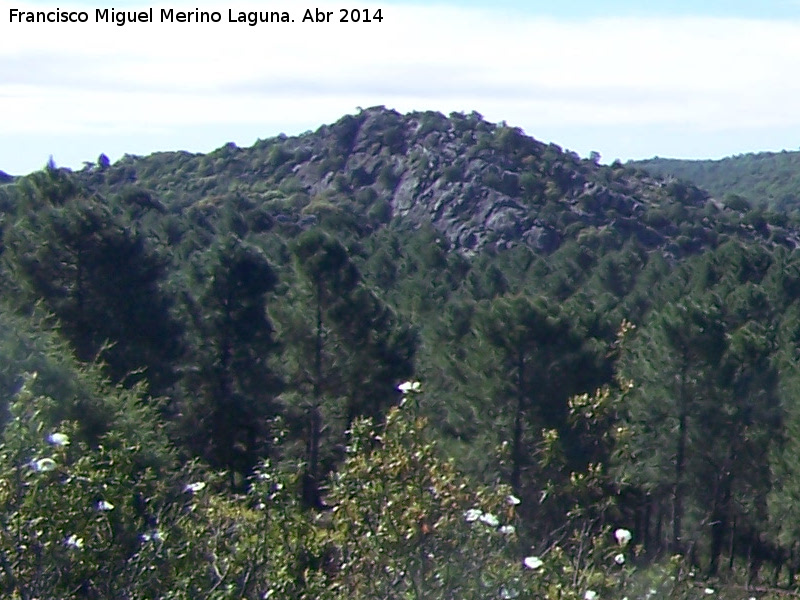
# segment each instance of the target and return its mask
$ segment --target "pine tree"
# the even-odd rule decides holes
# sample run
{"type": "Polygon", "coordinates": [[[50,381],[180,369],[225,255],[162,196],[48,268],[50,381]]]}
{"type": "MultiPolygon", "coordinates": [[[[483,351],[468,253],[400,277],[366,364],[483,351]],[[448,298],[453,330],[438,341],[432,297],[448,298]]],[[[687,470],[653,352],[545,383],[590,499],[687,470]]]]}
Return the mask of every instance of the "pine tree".
{"type": "Polygon", "coordinates": [[[172,313],[173,299],[165,290],[166,262],[143,236],[134,232],[116,219],[99,201],[74,198],[60,206],[43,207],[39,213],[24,220],[9,234],[11,249],[4,254],[10,277],[19,288],[19,301],[30,306],[40,299],[58,320],[61,332],[71,343],[81,361],[100,361],[106,364],[108,373],[114,381],[131,385],[145,377],[154,396],[167,392],[176,380],[174,366],[183,349],[181,328],[172,313]]]}
{"type": "Polygon", "coordinates": [[[685,303],[665,308],[647,327],[640,330],[636,342],[631,344],[623,364],[623,375],[636,383],[638,393],[631,395],[626,425],[633,433],[627,462],[621,465],[623,480],[633,480],[658,497],[669,495],[671,507],[671,549],[675,552],[684,551],[684,521],[687,491],[692,475],[697,472],[702,457],[694,448],[701,438],[703,425],[700,415],[713,387],[713,380],[725,348],[724,330],[719,312],[712,307],[685,303]]]}
{"type": "Polygon", "coordinates": [[[598,371],[591,354],[566,321],[560,318],[541,301],[534,301],[524,296],[500,296],[489,303],[483,304],[476,317],[477,352],[485,352],[484,346],[493,352],[486,369],[493,369],[489,373],[489,398],[505,408],[501,411],[514,416],[510,437],[511,451],[510,485],[519,492],[524,486],[523,475],[534,440],[530,437],[530,429],[555,429],[565,432],[567,417],[567,400],[571,395],[589,389],[592,382],[596,383],[598,371]]]}
{"type": "Polygon", "coordinates": [[[270,422],[279,412],[277,397],[282,387],[282,381],[270,362],[279,349],[267,310],[267,296],[275,287],[278,278],[263,252],[259,248],[230,235],[207,251],[201,275],[206,284],[199,302],[193,309],[198,335],[198,372],[189,378],[189,392],[185,411],[191,444],[214,465],[229,470],[236,483],[242,483],[259,461],[270,454],[270,422]]]}
{"type": "Polygon", "coordinates": [[[320,230],[311,230],[300,236],[294,248],[298,274],[306,293],[300,295],[289,329],[297,358],[294,362],[295,387],[305,411],[306,500],[319,505],[319,483],[336,456],[323,456],[323,438],[327,436],[331,444],[341,446],[344,434],[357,416],[367,416],[379,420],[392,399],[397,399],[396,384],[412,374],[417,339],[414,330],[400,321],[394,312],[369,289],[362,284],[360,274],[343,245],[320,230]]]}

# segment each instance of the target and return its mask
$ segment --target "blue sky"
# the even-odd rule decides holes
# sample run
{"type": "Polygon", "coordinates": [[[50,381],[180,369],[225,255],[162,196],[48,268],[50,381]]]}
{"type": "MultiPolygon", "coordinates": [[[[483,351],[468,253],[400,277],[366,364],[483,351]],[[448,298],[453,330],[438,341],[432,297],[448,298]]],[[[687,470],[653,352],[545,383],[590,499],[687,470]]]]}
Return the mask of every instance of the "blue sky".
{"type": "MultiPolygon", "coordinates": [[[[669,17],[693,15],[766,19],[800,18],[800,2],[793,0],[764,0],[758,3],[751,0],[665,0],[658,2],[643,0],[562,0],[539,1],[531,0],[497,0],[491,3],[484,0],[463,0],[455,4],[461,7],[497,7],[519,13],[542,15],[568,19],[582,19],[607,16],[636,16],[669,17]]],[[[409,4],[401,0],[388,0],[386,4],[393,5],[409,4]]]]}
{"type": "MultiPolygon", "coordinates": [[[[597,150],[605,161],[656,156],[710,158],[764,150],[799,149],[800,133],[800,0],[673,2],[594,1],[526,2],[507,0],[428,4],[391,0],[347,3],[351,6],[383,11],[382,23],[300,23],[305,4],[275,0],[174,0],[125,0],[106,5],[107,0],[0,0],[0,170],[19,175],[43,167],[51,154],[57,164],[77,169],[103,152],[115,161],[125,153],[138,154],[180,149],[204,153],[232,141],[243,147],[281,133],[298,134],[368,106],[383,105],[397,110],[478,111],[488,119],[518,126],[530,135],[586,155],[597,150]],[[226,22],[228,10],[287,10],[297,21],[290,24],[126,24],[10,24],[9,8],[87,10],[93,20],[96,7],[133,10],[166,7],[220,11],[226,22]]],[[[335,11],[342,3],[321,0],[307,5],[335,11]]]]}

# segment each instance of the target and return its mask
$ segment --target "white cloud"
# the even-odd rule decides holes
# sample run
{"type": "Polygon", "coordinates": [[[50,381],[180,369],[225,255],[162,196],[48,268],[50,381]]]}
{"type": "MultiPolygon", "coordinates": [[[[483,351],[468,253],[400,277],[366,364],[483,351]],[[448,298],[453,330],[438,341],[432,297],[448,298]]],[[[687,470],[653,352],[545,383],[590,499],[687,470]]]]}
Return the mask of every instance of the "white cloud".
{"type": "MultiPolygon", "coordinates": [[[[254,137],[274,135],[276,124],[323,123],[363,106],[382,104],[401,110],[477,110],[492,120],[505,120],[535,135],[538,128],[678,126],[707,131],[798,125],[796,72],[800,71],[800,22],[709,18],[615,18],[564,20],[447,6],[351,5],[383,10],[382,23],[299,23],[303,12],[290,2],[204,5],[200,10],[218,10],[226,22],[228,10],[289,10],[297,22],[290,24],[127,24],[4,24],[0,45],[0,98],[6,115],[15,115],[4,123],[5,134],[114,135],[124,142],[125,135],[163,134],[180,128],[252,124],[254,137]]],[[[0,1],[0,20],[8,18],[10,3],[0,1]]],[[[317,2],[318,7],[337,12],[338,4],[317,2]]],[[[93,22],[95,5],[84,5],[93,22]]],[[[127,9],[142,10],[150,5],[141,4],[127,9]]],[[[21,9],[42,5],[13,4],[21,9]]],[[[72,11],[82,6],[64,3],[72,11]]]]}

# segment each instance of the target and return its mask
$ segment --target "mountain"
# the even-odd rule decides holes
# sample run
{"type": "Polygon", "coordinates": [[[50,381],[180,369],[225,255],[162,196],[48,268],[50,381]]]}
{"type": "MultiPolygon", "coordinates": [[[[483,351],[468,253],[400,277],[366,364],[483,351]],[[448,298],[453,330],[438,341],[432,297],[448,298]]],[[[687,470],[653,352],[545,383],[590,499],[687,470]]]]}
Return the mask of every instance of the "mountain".
{"type": "MultiPolygon", "coordinates": [[[[755,585],[761,564],[797,573],[800,413],[800,215],[768,209],[722,189],[710,192],[673,174],[661,176],[635,164],[604,165],[525,135],[518,127],[487,122],[478,114],[400,113],[375,106],[298,136],[263,139],[247,149],[228,144],[210,153],[165,152],[111,162],[103,155],[77,173],[54,166],[0,184],[0,397],[18,399],[0,406],[0,424],[14,423],[0,469],[19,480],[20,465],[31,464],[29,477],[87,449],[118,452],[99,461],[109,469],[125,463],[136,473],[168,471],[174,479],[163,499],[217,493],[233,505],[219,513],[228,532],[276,497],[299,514],[331,514],[336,527],[370,523],[399,509],[409,525],[396,532],[414,558],[441,522],[449,521],[513,554],[507,574],[552,558],[571,583],[541,578],[558,596],[582,598],[573,567],[589,556],[617,574],[599,587],[601,594],[623,593],[615,577],[628,578],[609,535],[614,526],[634,532],[633,567],[646,566],[636,598],[677,570],[671,562],[662,576],[648,566],[662,557],[687,556],[686,569],[723,577],[731,564],[755,585]],[[451,501],[450,491],[480,485],[500,491],[493,505],[451,501]],[[74,441],[68,449],[35,450],[39,433],[63,431],[74,441]],[[262,476],[265,460],[291,476],[284,490],[262,476]],[[396,408],[404,417],[395,439],[378,431],[396,408]],[[351,508],[328,512],[343,484],[354,493],[351,508]],[[370,485],[375,509],[362,520],[353,512],[370,485]],[[501,533],[497,515],[514,510],[515,525],[501,533]],[[445,521],[429,512],[432,499],[450,506],[445,521]],[[428,468],[427,454],[446,457],[447,467],[428,468]],[[414,481],[403,494],[387,497],[387,488],[414,481]],[[471,483],[447,475],[456,466],[471,483]],[[407,466],[422,479],[405,479],[407,466]]],[[[102,501],[131,511],[129,544],[118,553],[123,564],[157,533],[147,498],[133,502],[123,486],[109,498],[99,481],[72,496],[74,507],[41,513],[72,516],[102,501]]],[[[348,551],[340,531],[330,530],[310,564],[296,565],[301,586],[316,567],[337,575],[348,551]]],[[[88,547],[100,532],[63,529],[48,543],[56,554],[84,539],[88,547]]],[[[242,585],[276,570],[251,564],[240,571],[242,585]]],[[[401,568],[381,566],[373,576],[389,580],[390,597],[401,568]]],[[[24,486],[61,503],[63,486],[24,486]]],[[[17,494],[5,494],[9,513],[19,510],[17,494]]],[[[14,543],[3,551],[12,557],[29,556],[14,543]]],[[[237,560],[272,555],[241,550],[237,560]]],[[[169,543],[181,539],[177,526],[166,535],[169,543]]],[[[539,566],[522,572],[539,580],[539,566]]],[[[35,516],[28,539],[38,539],[35,516]]],[[[117,581],[103,571],[96,581],[117,581]]],[[[130,480],[114,471],[113,482],[130,480]]]]}
{"type": "Polygon", "coordinates": [[[467,253],[487,247],[499,248],[522,244],[541,253],[551,253],[580,232],[612,230],[624,240],[633,237],[649,249],[659,247],[672,256],[713,245],[718,235],[750,237],[760,234],[793,247],[797,238],[794,233],[766,224],[756,232],[733,211],[726,212],[699,187],[654,175],[637,166],[616,164],[607,167],[524,135],[519,128],[487,122],[479,114],[399,113],[376,106],[297,137],[277,136],[244,149],[229,144],[205,156],[183,152],[159,153],[145,157],[127,156],[113,165],[92,165],[77,174],[79,181],[95,194],[126,193],[171,213],[244,201],[257,213],[253,218],[270,220],[282,226],[307,227],[323,214],[335,212],[365,233],[380,228],[394,218],[412,228],[430,224],[443,234],[450,246],[467,253]]]}

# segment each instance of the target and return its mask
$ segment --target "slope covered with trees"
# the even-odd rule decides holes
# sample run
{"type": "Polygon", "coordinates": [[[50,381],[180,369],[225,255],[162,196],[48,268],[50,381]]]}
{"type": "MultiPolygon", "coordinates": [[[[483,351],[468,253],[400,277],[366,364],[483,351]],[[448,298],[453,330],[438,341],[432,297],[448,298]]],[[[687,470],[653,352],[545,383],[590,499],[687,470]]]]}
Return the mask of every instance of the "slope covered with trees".
{"type": "Polygon", "coordinates": [[[800,186],[800,151],[783,151],[778,153],[768,152],[746,154],[717,160],[685,160],[656,158],[628,163],[660,177],[675,177],[690,182],[708,191],[715,197],[732,206],[745,206],[745,202],[753,207],[764,206],[784,212],[794,212],[797,208],[800,186]]]}
{"type": "Polygon", "coordinates": [[[560,598],[623,596],[738,594],[736,584],[793,591],[800,558],[795,515],[800,473],[796,457],[800,268],[796,251],[800,223],[793,214],[723,205],[697,187],[620,164],[603,166],[476,115],[395,112],[375,107],[295,138],[280,136],[243,149],[228,145],[208,155],[168,153],[88,164],[79,172],[49,167],[0,185],[2,406],[0,590],[23,599],[57,592],[59,597],[560,598]]]}

